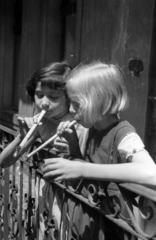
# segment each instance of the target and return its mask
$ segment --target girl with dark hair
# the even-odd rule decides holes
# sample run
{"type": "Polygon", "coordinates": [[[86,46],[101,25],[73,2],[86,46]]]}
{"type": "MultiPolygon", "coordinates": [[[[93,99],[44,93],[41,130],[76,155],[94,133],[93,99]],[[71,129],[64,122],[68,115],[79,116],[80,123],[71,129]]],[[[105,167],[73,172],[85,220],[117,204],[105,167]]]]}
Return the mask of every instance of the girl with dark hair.
{"type": "MultiPolygon", "coordinates": [[[[39,115],[39,114],[33,117],[18,117],[19,125],[19,133],[17,137],[4,149],[0,156],[0,166],[4,168],[8,167],[15,163],[35,142],[39,138],[43,142],[47,141],[51,137],[56,134],[56,130],[58,126],[61,121],[69,121],[73,120],[73,114],[69,113],[69,103],[67,95],[65,89],[66,79],[72,70],[66,62],[56,62],[50,64],[47,66],[36,71],[26,85],[26,91],[28,96],[35,104],[38,114],[43,110],[47,111],[41,121],[34,133],[16,155],[15,153],[17,148],[20,144],[28,131],[37,120],[39,115]]],[[[38,202],[39,209],[40,227],[39,239],[44,239],[46,230],[44,218],[50,218],[54,217],[57,222],[58,228],[61,222],[60,217],[61,219],[62,192],[53,185],[47,183],[39,177],[39,179],[36,179],[36,185],[39,185],[39,199],[36,195],[36,202],[38,202]],[[48,216],[44,217],[46,211],[48,212],[48,216]],[[50,210],[48,206],[53,207],[50,210]]],[[[72,150],[71,148],[70,151],[66,140],[62,138],[57,137],[54,142],[50,143],[48,146],[48,154],[46,156],[55,157],[60,153],[63,153],[69,156],[72,150]]],[[[80,141],[81,148],[83,154],[83,146],[85,146],[84,142],[86,138],[87,130],[80,125],[76,124],[76,128],[80,141]]],[[[59,239],[59,229],[57,233],[56,239],[59,239]]],[[[45,158],[46,155],[42,156],[40,153],[40,158],[45,158]]]]}

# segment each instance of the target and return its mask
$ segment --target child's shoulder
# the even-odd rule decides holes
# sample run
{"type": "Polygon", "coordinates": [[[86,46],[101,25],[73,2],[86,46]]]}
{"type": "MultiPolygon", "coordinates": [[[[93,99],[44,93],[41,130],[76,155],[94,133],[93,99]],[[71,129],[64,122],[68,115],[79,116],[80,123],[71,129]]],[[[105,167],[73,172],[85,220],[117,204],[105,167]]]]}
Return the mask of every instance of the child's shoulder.
{"type": "Polygon", "coordinates": [[[131,125],[128,121],[124,120],[120,120],[118,124],[114,129],[114,131],[115,137],[117,142],[120,142],[123,137],[130,133],[136,133],[136,131],[134,127],[134,126],[131,125]]]}
{"type": "Polygon", "coordinates": [[[132,133],[136,133],[135,128],[127,121],[122,119],[112,124],[106,129],[99,133],[103,138],[102,142],[105,144],[106,141],[107,143],[107,145],[109,145],[113,144],[118,145],[118,144],[127,134],[132,133]]]}
{"type": "MultiPolygon", "coordinates": [[[[118,149],[119,145],[123,140],[127,138],[127,136],[132,136],[132,138],[133,140],[135,136],[135,139],[138,139],[139,137],[134,127],[135,126],[132,126],[129,122],[125,120],[121,120],[117,126],[116,127],[115,132],[114,130],[113,144],[115,149],[118,149]]],[[[140,138],[141,145],[143,145],[142,141],[141,140],[140,138]]],[[[130,144],[127,141],[126,139],[126,141],[127,143],[125,144],[130,144]]]]}
{"type": "Polygon", "coordinates": [[[122,118],[119,122],[118,126],[121,128],[126,128],[124,127],[129,128],[135,130],[134,126],[130,124],[127,120],[122,120],[122,118]]]}

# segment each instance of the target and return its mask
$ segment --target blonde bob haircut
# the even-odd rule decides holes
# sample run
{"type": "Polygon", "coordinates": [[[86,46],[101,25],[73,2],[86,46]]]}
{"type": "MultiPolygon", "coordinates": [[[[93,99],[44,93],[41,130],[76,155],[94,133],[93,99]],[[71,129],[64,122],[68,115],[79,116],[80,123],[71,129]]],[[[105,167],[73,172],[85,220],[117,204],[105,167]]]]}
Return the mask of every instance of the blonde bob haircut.
{"type": "Polygon", "coordinates": [[[67,79],[66,87],[68,95],[71,101],[77,103],[81,112],[84,116],[85,121],[88,117],[93,124],[100,120],[105,116],[109,114],[117,114],[125,109],[128,105],[128,98],[126,89],[124,84],[123,77],[119,69],[116,65],[110,64],[106,64],[99,61],[91,63],[87,65],[82,65],[77,67],[73,69],[71,73],[67,79]]]}

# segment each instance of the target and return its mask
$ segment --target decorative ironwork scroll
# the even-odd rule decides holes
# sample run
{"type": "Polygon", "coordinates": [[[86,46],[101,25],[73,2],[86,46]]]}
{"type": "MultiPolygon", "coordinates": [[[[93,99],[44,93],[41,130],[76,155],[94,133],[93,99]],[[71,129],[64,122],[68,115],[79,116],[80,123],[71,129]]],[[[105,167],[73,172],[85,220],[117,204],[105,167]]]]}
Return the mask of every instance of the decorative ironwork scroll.
{"type": "MultiPolygon", "coordinates": [[[[66,184],[57,183],[53,183],[53,185],[62,190],[67,199],[69,195],[81,204],[85,204],[100,214],[105,218],[108,219],[125,231],[125,239],[130,240],[135,239],[152,240],[156,240],[156,189],[151,189],[137,184],[119,183],[109,182],[104,184],[104,188],[100,188],[95,184],[89,184],[87,188],[87,197],[85,198],[81,195],[79,190],[83,187],[83,181],[71,183],[71,185],[69,180],[66,184]]],[[[39,194],[40,188],[40,184],[42,180],[42,173],[39,168],[39,165],[42,164],[41,158],[37,153],[27,162],[24,157],[12,167],[5,169],[0,169],[0,239],[11,239],[24,240],[39,239],[39,235],[40,227],[39,223],[40,219],[39,204],[40,198],[39,194]],[[16,167],[18,164],[20,171],[17,172],[16,167]]],[[[42,211],[43,217],[42,221],[44,228],[43,239],[58,239],[59,225],[52,212],[52,200],[50,205],[43,207],[42,211]]],[[[0,148],[1,152],[13,139],[15,137],[7,132],[0,130],[0,148]]],[[[31,150],[36,146],[32,146],[31,150]]],[[[50,191],[54,191],[52,187],[50,191]]]]}

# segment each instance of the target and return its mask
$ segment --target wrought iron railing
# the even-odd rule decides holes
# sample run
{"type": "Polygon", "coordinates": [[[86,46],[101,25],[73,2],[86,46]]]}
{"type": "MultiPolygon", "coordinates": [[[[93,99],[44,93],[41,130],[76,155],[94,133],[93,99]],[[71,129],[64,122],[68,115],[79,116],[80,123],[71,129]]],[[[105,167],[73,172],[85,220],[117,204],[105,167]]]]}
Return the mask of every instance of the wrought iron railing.
{"type": "MultiPolygon", "coordinates": [[[[77,201],[88,206],[99,213],[105,218],[114,223],[119,227],[124,230],[126,238],[124,239],[151,239],[156,240],[156,189],[151,189],[142,185],[123,183],[109,183],[105,186],[105,190],[103,192],[99,192],[94,185],[90,184],[88,188],[88,198],[84,198],[78,191],[68,185],[68,187],[61,183],[52,183],[62,189],[67,196],[72,196],[77,201]],[[110,194],[109,190],[112,186],[119,190],[120,196],[110,194]],[[123,217],[122,212],[125,208],[129,216],[127,218],[123,217]]],[[[38,207],[39,191],[36,179],[42,177],[42,173],[37,167],[37,157],[35,154],[34,157],[30,162],[25,161],[25,155],[14,165],[5,169],[0,169],[0,240],[16,239],[19,240],[29,240],[34,239],[38,240],[39,232],[39,218],[38,207]]],[[[0,134],[0,145],[2,151],[13,139],[15,134],[7,128],[2,128],[0,134]]],[[[51,218],[47,220],[45,215],[45,239],[51,239],[51,231],[57,231],[55,224],[51,218]]]]}

